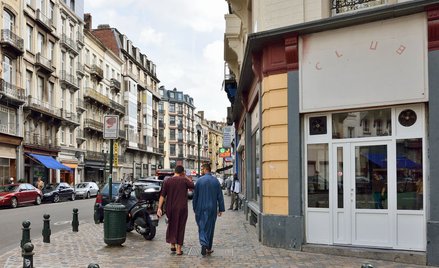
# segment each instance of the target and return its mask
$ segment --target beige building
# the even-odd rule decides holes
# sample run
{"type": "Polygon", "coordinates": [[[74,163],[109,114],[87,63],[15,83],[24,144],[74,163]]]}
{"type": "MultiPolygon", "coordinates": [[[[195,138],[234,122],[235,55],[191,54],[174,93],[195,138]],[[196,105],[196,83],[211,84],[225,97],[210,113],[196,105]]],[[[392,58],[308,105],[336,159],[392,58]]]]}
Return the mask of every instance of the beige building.
{"type": "Polygon", "coordinates": [[[257,229],[261,242],[266,245],[298,250],[316,250],[315,243],[334,250],[341,245],[344,251],[385,249],[390,255],[404,250],[409,252],[399,261],[421,264],[439,265],[439,258],[436,252],[439,247],[438,222],[439,197],[435,194],[439,184],[435,179],[439,172],[433,163],[439,162],[439,129],[432,115],[437,114],[439,105],[437,71],[439,64],[438,1],[376,0],[360,1],[244,1],[228,0],[230,14],[226,14],[225,51],[224,57],[231,71],[225,79],[225,90],[232,105],[229,111],[229,120],[234,123],[238,136],[236,141],[238,171],[243,187],[244,210],[250,221],[257,229]]]}

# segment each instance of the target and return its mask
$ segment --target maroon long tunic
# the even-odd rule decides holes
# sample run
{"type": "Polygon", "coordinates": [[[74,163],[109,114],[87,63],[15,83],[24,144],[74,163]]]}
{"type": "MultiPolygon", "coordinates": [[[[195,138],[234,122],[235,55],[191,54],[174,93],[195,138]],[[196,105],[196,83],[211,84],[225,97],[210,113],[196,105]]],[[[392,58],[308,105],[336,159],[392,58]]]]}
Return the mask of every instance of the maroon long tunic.
{"type": "Polygon", "coordinates": [[[194,188],[194,183],[183,177],[176,176],[165,180],[161,195],[166,198],[166,213],[168,220],[168,225],[166,235],[166,242],[173,244],[183,245],[184,240],[185,228],[187,220],[188,214],[188,206],[187,191],[194,188]]]}

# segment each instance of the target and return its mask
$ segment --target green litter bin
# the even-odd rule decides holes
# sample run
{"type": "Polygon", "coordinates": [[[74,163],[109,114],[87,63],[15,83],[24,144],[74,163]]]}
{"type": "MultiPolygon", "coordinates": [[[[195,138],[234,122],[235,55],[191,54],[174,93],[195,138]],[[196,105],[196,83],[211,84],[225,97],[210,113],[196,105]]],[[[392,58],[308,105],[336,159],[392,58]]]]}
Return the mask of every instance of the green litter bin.
{"type": "Polygon", "coordinates": [[[104,208],[104,241],[107,245],[112,246],[119,246],[123,244],[126,240],[126,207],[119,203],[108,203],[104,208]]]}

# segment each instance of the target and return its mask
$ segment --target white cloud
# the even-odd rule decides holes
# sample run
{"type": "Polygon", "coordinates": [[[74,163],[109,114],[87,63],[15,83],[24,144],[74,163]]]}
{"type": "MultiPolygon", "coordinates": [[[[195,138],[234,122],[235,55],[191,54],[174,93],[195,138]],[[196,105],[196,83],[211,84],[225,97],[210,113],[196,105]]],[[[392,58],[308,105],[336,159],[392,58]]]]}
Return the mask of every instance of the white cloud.
{"type": "Polygon", "coordinates": [[[223,39],[225,23],[224,16],[227,12],[227,5],[225,1],[199,0],[193,0],[189,3],[184,0],[168,0],[164,1],[150,0],[91,0],[85,2],[85,13],[92,13],[94,29],[99,24],[109,24],[124,34],[151,60],[156,64],[157,74],[160,84],[169,89],[177,88],[192,96],[198,110],[204,110],[206,119],[213,120],[223,120],[226,116],[226,107],[230,105],[225,92],[221,90],[224,72],[223,49],[223,39]]]}

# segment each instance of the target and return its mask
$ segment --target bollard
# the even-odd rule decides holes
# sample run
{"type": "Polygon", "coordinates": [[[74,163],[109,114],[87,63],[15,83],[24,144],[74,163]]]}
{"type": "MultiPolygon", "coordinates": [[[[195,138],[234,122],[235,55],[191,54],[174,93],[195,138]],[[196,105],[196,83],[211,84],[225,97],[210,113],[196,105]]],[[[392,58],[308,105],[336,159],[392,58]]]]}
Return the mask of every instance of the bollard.
{"type": "Polygon", "coordinates": [[[23,247],[26,243],[31,242],[30,237],[30,230],[29,226],[31,225],[30,221],[26,220],[27,221],[23,221],[22,224],[23,228],[22,229],[22,239],[20,245],[20,246],[23,250],[23,247]]]}
{"type": "Polygon", "coordinates": [[[95,263],[90,263],[92,264],[89,264],[87,268],[100,268],[100,266],[99,265],[95,263]]]}
{"type": "Polygon", "coordinates": [[[78,220],[78,210],[79,209],[75,208],[73,210],[72,230],[74,232],[78,232],[79,221],[78,220]]]}
{"type": "Polygon", "coordinates": [[[50,243],[50,237],[51,233],[50,224],[50,215],[48,214],[44,214],[43,217],[44,218],[43,223],[43,231],[42,229],[43,241],[45,243],[50,243]]]}
{"type": "Polygon", "coordinates": [[[94,207],[94,222],[95,224],[99,224],[100,222],[100,218],[98,210],[99,208],[99,203],[96,203],[94,207]]]}
{"type": "Polygon", "coordinates": [[[374,268],[374,266],[372,264],[368,263],[363,263],[361,267],[362,268],[374,268]]]}
{"type": "Polygon", "coordinates": [[[34,248],[34,245],[30,242],[23,244],[23,250],[22,254],[23,260],[23,268],[33,268],[33,258],[34,252],[32,252],[34,248]]]}

